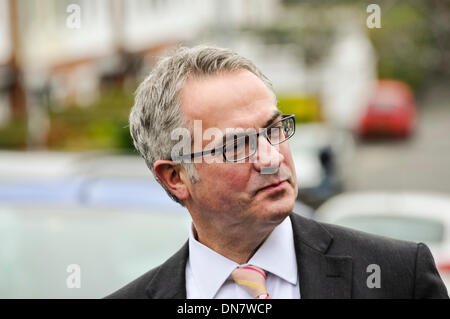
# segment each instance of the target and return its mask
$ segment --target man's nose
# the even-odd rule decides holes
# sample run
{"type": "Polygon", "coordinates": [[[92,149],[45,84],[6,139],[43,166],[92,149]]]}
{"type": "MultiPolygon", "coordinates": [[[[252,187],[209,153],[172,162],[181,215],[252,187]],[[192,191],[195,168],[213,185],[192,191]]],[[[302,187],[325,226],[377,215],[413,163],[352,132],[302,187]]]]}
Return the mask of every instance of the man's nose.
{"type": "Polygon", "coordinates": [[[259,136],[258,142],[257,155],[255,159],[253,164],[256,170],[263,174],[272,174],[277,173],[280,166],[284,159],[284,156],[280,152],[279,148],[281,144],[275,145],[271,145],[267,139],[263,136],[259,136]]]}

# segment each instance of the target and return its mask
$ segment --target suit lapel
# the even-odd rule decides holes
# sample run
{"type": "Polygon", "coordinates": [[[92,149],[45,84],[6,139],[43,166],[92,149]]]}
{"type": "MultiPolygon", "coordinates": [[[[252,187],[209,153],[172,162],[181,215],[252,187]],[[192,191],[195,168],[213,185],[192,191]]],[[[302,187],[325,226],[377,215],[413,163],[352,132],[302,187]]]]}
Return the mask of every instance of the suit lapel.
{"type": "Polygon", "coordinates": [[[332,244],[333,238],[327,230],[317,222],[292,214],[291,216],[300,284],[300,288],[301,298],[351,298],[352,270],[352,258],[347,256],[339,256],[327,255],[327,252],[332,244]]]}
{"type": "Polygon", "coordinates": [[[156,299],[186,299],[186,282],[185,273],[186,265],[189,253],[189,246],[187,241],[182,248],[174,255],[158,268],[157,272],[147,286],[146,291],[149,298],[156,299]]]}

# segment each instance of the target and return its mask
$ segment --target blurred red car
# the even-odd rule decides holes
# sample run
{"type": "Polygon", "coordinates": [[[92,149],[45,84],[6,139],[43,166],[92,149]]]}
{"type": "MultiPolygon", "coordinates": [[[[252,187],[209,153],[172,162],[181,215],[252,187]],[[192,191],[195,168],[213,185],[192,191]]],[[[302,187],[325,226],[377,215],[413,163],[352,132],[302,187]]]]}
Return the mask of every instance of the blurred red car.
{"type": "Polygon", "coordinates": [[[415,124],[416,110],[416,106],[414,94],[409,86],[403,82],[392,80],[378,80],[374,92],[361,119],[357,128],[358,135],[363,138],[367,137],[378,136],[407,137],[413,132],[415,124]]]}

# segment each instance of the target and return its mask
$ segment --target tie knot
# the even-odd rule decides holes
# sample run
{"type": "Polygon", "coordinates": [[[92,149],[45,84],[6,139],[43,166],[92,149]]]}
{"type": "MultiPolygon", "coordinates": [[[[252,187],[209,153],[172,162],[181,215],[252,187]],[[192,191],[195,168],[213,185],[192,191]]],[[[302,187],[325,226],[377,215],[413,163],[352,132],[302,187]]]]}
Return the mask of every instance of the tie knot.
{"type": "Polygon", "coordinates": [[[263,269],[255,266],[246,266],[237,268],[232,272],[231,276],[233,280],[251,294],[254,298],[259,299],[268,299],[269,295],[266,289],[266,275],[263,269]]]}

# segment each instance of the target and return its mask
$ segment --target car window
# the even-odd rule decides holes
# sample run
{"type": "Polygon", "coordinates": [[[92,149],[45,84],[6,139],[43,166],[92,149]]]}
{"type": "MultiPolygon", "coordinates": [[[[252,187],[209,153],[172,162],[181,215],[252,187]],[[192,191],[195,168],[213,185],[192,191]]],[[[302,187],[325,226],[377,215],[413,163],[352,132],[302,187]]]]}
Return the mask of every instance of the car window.
{"type": "Polygon", "coordinates": [[[443,241],[444,227],[442,223],[436,220],[406,216],[390,216],[386,215],[382,216],[365,215],[361,216],[353,216],[345,217],[337,221],[336,224],[375,234],[408,241],[431,243],[435,244],[443,241]]]}

